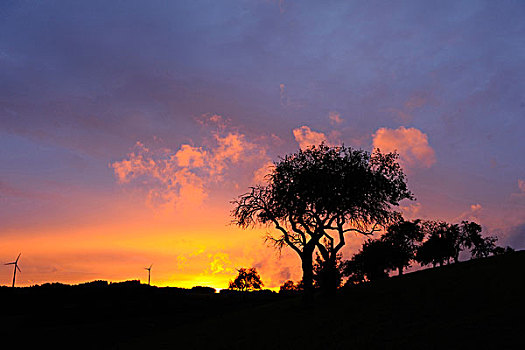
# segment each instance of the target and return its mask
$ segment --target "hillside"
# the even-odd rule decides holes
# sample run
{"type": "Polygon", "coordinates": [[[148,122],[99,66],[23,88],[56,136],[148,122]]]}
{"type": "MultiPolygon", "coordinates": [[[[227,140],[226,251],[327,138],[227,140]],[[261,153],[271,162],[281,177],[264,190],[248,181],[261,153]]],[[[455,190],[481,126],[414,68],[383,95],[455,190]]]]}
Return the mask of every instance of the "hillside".
{"type": "Polygon", "coordinates": [[[404,349],[409,348],[432,349],[455,348],[520,348],[525,338],[524,330],[525,250],[506,256],[492,257],[413,273],[371,285],[361,286],[345,291],[332,300],[319,300],[318,305],[305,310],[299,300],[279,302],[214,318],[201,323],[197,327],[190,325],[158,334],[140,343],[135,343],[136,348],[153,341],[160,346],[167,348],[178,346],[185,348],[202,348],[209,347],[249,349],[256,348],[288,349],[295,348],[317,349],[321,348],[342,349],[353,348],[404,349]]]}
{"type": "Polygon", "coordinates": [[[2,339],[10,338],[21,344],[51,342],[56,346],[68,344],[86,348],[226,348],[243,349],[264,348],[281,349],[300,348],[317,349],[321,348],[342,349],[392,348],[397,349],[415,348],[428,349],[459,348],[522,348],[521,343],[525,340],[523,315],[525,310],[525,250],[512,254],[465,262],[434,269],[423,270],[377,283],[350,288],[329,299],[318,298],[314,306],[305,308],[300,298],[288,298],[270,293],[257,293],[248,295],[202,294],[171,288],[151,288],[147,286],[102,286],[98,288],[74,287],[0,288],[1,305],[0,332],[2,339]]]}

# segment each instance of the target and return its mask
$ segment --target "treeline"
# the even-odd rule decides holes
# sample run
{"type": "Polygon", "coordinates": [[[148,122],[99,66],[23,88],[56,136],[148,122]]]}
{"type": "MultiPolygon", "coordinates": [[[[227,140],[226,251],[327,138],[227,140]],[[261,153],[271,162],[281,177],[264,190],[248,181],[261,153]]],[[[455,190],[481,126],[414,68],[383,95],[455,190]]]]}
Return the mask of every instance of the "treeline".
{"type": "MultiPolygon", "coordinates": [[[[407,221],[403,220],[389,226],[381,236],[375,239],[368,239],[357,253],[349,260],[342,260],[342,254],[338,255],[334,262],[326,262],[318,253],[314,265],[314,287],[328,291],[336,289],[344,285],[348,286],[388,278],[392,272],[396,272],[400,275],[415,262],[424,267],[430,265],[434,267],[458,262],[460,253],[468,250],[472,259],[508,253],[514,250],[510,247],[504,248],[496,245],[497,237],[493,236],[485,237],[481,235],[482,227],[475,222],[463,221],[458,224],[451,224],[443,221],[421,220],[407,221]]],[[[280,288],[281,292],[302,290],[302,282],[296,283],[290,280],[284,283],[280,288]]]]}
{"type": "MultiPolygon", "coordinates": [[[[101,290],[147,290],[160,289],[181,294],[215,294],[217,289],[206,286],[195,286],[190,289],[177,287],[163,287],[149,286],[151,285],[141,283],[140,280],[129,280],[118,282],[112,282],[104,280],[95,280],[93,281],[85,282],[73,285],[55,282],[51,283],[46,283],[39,285],[33,285],[26,287],[20,287],[15,289],[32,290],[84,290],[88,291],[101,290]]],[[[11,287],[0,286],[0,289],[11,290],[11,287]]]]}

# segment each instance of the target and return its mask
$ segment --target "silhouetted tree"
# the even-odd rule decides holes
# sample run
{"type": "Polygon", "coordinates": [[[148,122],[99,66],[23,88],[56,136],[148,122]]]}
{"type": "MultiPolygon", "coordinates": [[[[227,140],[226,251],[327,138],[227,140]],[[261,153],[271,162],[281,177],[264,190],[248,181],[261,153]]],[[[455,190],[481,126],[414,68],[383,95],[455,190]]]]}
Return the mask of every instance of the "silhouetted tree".
{"type": "Polygon", "coordinates": [[[388,278],[388,271],[392,265],[392,257],[391,255],[393,251],[392,246],[389,242],[379,239],[373,240],[369,239],[364,243],[360,251],[353,256],[352,259],[344,264],[343,274],[349,278],[350,283],[359,283],[366,280],[371,281],[388,278]]]}
{"type": "Polygon", "coordinates": [[[508,246],[505,248],[504,248],[500,246],[496,246],[493,250],[493,255],[498,255],[509,254],[515,251],[512,247],[508,246]]]}
{"type": "Polygon", "coordinates": [[[446,262],[449,263],[452,259],[456,264],[459,260],[459,255],[461,251],[468,247],[469,243],[469,237],[465,233],[463,229],[457,224],[447,224],[447,228],[444,233],[444,237],[449,245],[448,249],[450,249],[450,256],[447,256],[446,262]]]}
{"type": "Polygon", "coordinates": [[[272,172],[267,176],[268,184],[252,187],[250,191],[240,196],[235,200],[232,215],[236,224],[244,228],[258,224],[274,226],[279,236],[268,235],[267,239],[275,244],[278,250],[287,245],[298,254],[302,262],[303,280],[306,295],[311,295],[313,284],[313,252],[317,248],[326,264],[336,265],[337,255],[345,244],[345,233],[352,232],[370,234],[378,230],[377,226],[385,226],[399,219],[400,215],[392,209],[403,199],[412,199],[412,193],[407,189],[404,173],[397,162],[398,156],[394,153],[382,154],[378,150],[371,154],[365,151],[344,147],[330,147],[322,144],[286,156],[276,163],[272,172]],[[328,249],[322,242],[323,237],[328,240],[328,249]]]}
{"type": "Polygon", "coordinates": [[[343,275],[348,277],[347,284],[356,284],[367,280],[371,281],[388,277],[389,271],[398,270],[399,274],[403,274],[403,269],[410,266],[410,262],[415,258],[415,254],[419,243],[424,238],[424,233],[420,226],[420,220],[410,221],[401,220],[389,226],[386,233],[378,239],[366,241],[359,252],[353,256],[351,260],[344,262],[343,275]]]}
{"type": "Polygon", "coordinates": [[[399,274],[402,275],[405,267],[410,267],[410,262],[415,258],[415,254],[418,247],[418,243],[422,241],[424,237],[424,232],[420,226],[420,220],[410,221],[403,221],[393,224],[388,227],[387,232],[380,238],[389,244],[388,245],[391,250],[388,255],[390,259],[390,264],[389,269],[397,269],[399,274]]]}
{"type": "Polygon", "coordinates": [[[298,291],[297,287],[292,280],[286,280],[280,287],[279,293],[288,292],[298,291]]]}
{"type": "Polygon", "coordinates": [[[442,264],[449,264],[451,261],[458,262],[460,252],[466,248],[470,247],[471,241],[468,232],[464,230],[463,226],[456,224],[451,224],[444,222],[437,222],[429,221],[427,226],[430,230],[430,236],[434,236],[434,240],[438,236],[436,248],[440,249],[436,253],[441,265],[442,264]]]}
{"type": "Polygon", "coordinates": [[[352,259],[344,261],[343,264],[343,276],[347,278],[345,285],[346,286],[350,285],[354,285],[362,283],[366,281],[364,269],[362,265],[362,259],[358,259],[354,256],[352,259]]]}
{"type": "Polygon", "coordinates": [[[455,228],[450,231],[450,225],[445,222],[426,221],[422,223],[422,228],[425,234],[428,238],[422,245],[418,247],[415,257],[416,261],[422,265],[427,265],[431,264],[435,267],[437,265],[442,265],[455,256],[456,252],[454,244],[455,240],[453,239],[455,228]]]}
{"type": "Polygon", "coordinates": [[[486,257],[494,253],[496,246],[497,237],[481,237],[473,242],[473,246],[471,252],[473,258],[477,258],[486,257]]]}
{"type": "Polygon", "coordinates": [[[330,261],[324,260],[317,252],[313,267],[313,271],[314,287],[320,288],[326,293],[331,293],[341,286],[342,280],[342,269],[343,271],[342,262],[342,254],[336,255],[336,259],[335,264],[330,261]]]}
{"type": "Polygon", "coordinates": [[[494,236],[484,237],[481,236],[482,227],[478,224],[474,222],[463,221],[461,225],[462,231],[464,232],[465,242],[465,246],[471,249],[470,251],[473,258],[487,257],[495,252],[496,246],[497,237],[494,236]]]}
{"type": "Polygon", "coordinates": [[[473,258],[484,257],[493,253],[495,248],[496,237],[481,237],[482,226],[474,222],[463,221],[461,224],[449,224],[444,222],[426,221],[422,225],[424,231],[428,238],[418,249],[415,259],[423,265],[433,264],[433,266],[442,265],[451,261],[458,262],[459,258],[460,252],[469,248],[473,258]]]}
{"type": "Polygon", "coordinates": [[[462,234],[463,242],[463,248],[471,249],[473,247],[474,243],[481,239],[481,235],[482,227],[478,224],[474,222],[462,221],[460,228],[462,234]]]}
{"type": "Polygon", "coordinates": [[[211,287],[205,286],[195,286],[191,288],[191,291],[196,293],[203,294],[212,294],[216,293],[216,289],[211,287]]]}
{"type": "Polygon", "coordinates": [[[248,268],[250,269],[243,268],[239,268],[237,277],[234,280],[229,282],[229,289],[243,291],[255,290],[259,290],[264,285],[260,277],[255,268],[248,268]]]}

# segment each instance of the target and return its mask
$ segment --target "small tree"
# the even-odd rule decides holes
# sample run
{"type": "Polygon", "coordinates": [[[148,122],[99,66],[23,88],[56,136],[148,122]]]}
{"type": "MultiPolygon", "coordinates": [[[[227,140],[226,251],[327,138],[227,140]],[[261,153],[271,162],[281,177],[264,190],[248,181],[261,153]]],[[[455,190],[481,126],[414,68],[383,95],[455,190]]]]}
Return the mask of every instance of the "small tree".
{"type": "Polygon", "coordinates": [[[354,254],[354,256],[352,259],[344,261],[343,264],[343,276],[348,278],[344,286],[352,285],[356,285],[362,283],[366,281],[364,269],[361,259],[356,259],[354,254]]]}
{"type": "Polygon", "coordinates": [[[473,258],[477,258],[486,257],[495,252],[496,246],[497,237],[491,237],[493,236],[489,237],[482,238],[484,237],[482,237],[474,242],[471,252],[473,258]]]}
{"type": "Polygon", "coordinates": [[[313,272],[314,286],[321,289],[327,293],[331,293],[341,286],[343,274],[342,254],[337,254],[335,264],[333,262],[324,260],[317,252],[313,267],[313,272]]]}
{"type": "Polygon", "coordinates": [[[494,253],[496,239],[496,237],[481,237],[482,226],[474,222],[463,221],[461,224],[449,224],[445,222],[427,221],[422,224],[423,230],[428,238],[418,249],[415,259],[423,265],[433,264],[433,266],[440,265],[453,261],[458,263],[460,252],[469,248],[473,258],[484,257],[494,253]]]}
{"type": "Polygon", "coordinates": [[[386,233],[380,238],[389,244],[391,251],[388,255],[391,259],[389,268],[398,270],[399,275],[402,275],[405,267],[410,267],[410,263],[415,257],[418,245],[424,238],[424,233],[420,226],[420,220],[410,221],[405,221],[403,220],[389,226],[386,233]]]}
{"type": "Polygon", "coordinates": [[[366,280],[371,281],[388,278],[388,271],[392,265],[392,254],[393,250],[390,243],[380,239],[374,240],[367,240],[363,245],[360,251],[354,255],[350,261],[345,263],[344,271],[344,275],[349,277],[350,283],[358,283],[366,280]]]}
{"type": "Polygon", "coordinates": [[[495,252],[496,246],[497,237],[494,236],[484,237],[481,236],[482,228],[480,225],[474,222],[463,221],[461,225],[462,232],[466,242],[465,246],[469,248],[472,256],[474,258],[486,257],[495,252]]]}
{"type": "Polygon", "coordinates": [[[234,223],[244,228],[260,224],[274,227],[279,235],[266,237],[279,249],[287,245],[300,256],[302,266],[304,290],[306,295],[311,295],[313,286],[313,254],[317,247],[326,264],[336,265],[337,255],[345,244],[345,235],[350,232],[370,234],[378,230],[378,226],[385,226],[399,219],[400,214],[392,209],[403,199],[413,199],[412,194],[407,188],[404,174],[397,161],[398,156],[394,153],[383,154],[378,150],[372,154],[365,151],[344,147],[331,147],[321,144],[287,156],[276,163],[274,169],[268,176],[268,184],[256,186],[233,202],[234,206],[232,213],[234,223]],[[328,241],[328,248],[323,243],[323,237],[328,241]]]}
{"type": "Polygon", "coordinates": [[[510,254],[514,252],[515,251],[512,247],[508,246],[505,248],[500,246],[496,246],[493,250],[493,255],[499,255],[510,254]]]}
{"type": "Polygon", "coordinates": [[[363,244],[362,249],[350,260],[344,263],[344,275],[350,278],[347,283],[352,284],[360,283],[366,280],[373,280],[382,279],[388,277],[389,271],[398,270],[399,274],[403,275],[403,269],[410,266],[410,262],[415,258],[415,254],[418,247],[417,243],[422,241],[424,234],[420,226],[420,220],[410,221],[402,220],[389,226],[386,233],[378,239],[374,240],[369,240],[363,244]]]}
{"type": "Polygon", "coordinates": [[[428,238],[422,245],[418,247],[415,258],[417,262],[423,265],[427,265],[431,264],[435,267],[437,265],[441,266],[448,262],[456,256],[457,252],[458,233],[457,226],[453,227],[446,222],[428,221],[422,222],[422,228],[425,234],[428,238]]]}
{"type": "Polygon", "coordinates": [[[292,280],[288,280],[284,282],[280,287],[279,293],[284,293],[296,291],[298,290],[296,285],[295,284],[292,280]]]}
{"type": "Polygon", "coordinates": [[[229,289],[243,291],[255,290],[259,290],[264,285],[260,277],[255,268],[248,268],[250,269],[243,268],[239,268],[237,277],[234,280],[229,282],[229,289]]]}

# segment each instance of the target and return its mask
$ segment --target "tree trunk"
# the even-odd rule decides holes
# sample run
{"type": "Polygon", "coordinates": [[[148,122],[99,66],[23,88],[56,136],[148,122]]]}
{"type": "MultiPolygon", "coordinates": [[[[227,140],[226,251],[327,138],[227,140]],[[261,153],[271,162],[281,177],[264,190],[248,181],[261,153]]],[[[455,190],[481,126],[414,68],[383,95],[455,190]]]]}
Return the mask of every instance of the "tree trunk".
{"type": "Polygon", "coordinates": [[[312,252],[310,252],[303,250],[303,255],[301,256],[302,262],[303,278],[304,298],[306,302],[310,302],[313,298],[313,267],[312,263],[313,263],[312,252]]]}
{"type": "Polygon", "coordinates": [[[338,279],[336,265],[336,255],[332,253],[332,255],[324,264],[322,272],[322,283],[321,287],[323,290],[323,294],[327,296],[331,296],[335,295],[338,287],[337,283],[338,279]]]}

